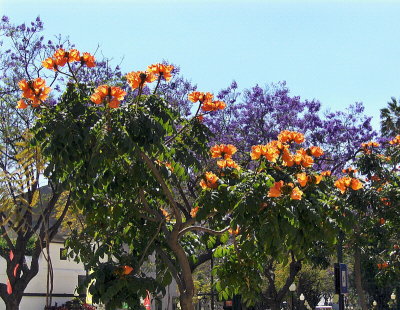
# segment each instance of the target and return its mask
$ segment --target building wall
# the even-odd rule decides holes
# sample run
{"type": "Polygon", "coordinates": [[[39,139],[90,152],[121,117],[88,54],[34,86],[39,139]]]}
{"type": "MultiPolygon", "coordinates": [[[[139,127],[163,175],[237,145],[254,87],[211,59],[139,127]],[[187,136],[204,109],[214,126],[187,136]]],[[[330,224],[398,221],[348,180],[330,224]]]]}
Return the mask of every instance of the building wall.
{"type": "MultiPolygon", "coordinates": [[[[50,243],[50,253],[52,261],[54,274],[54,282],[53,294],[73,294],[78,285],[78,276],[86,274],[83,264],[79,264],[72,260],[60,260],[60,249],[64,248],[63,243],[50,243]]],[[[47,273],[47,263],[42,254],[39,259],[39,272],[31,281],[28,285],[24,293],[46,293],[47,273]]],[[[162,306],[158,308],[153,297],[151,306],[152,310],[170,310],[174,309],[173,304],[174,298],[178,296],[176,283],[174,281],[170,286],[166,288],[166,294],[162,299],[162,306]]],[[[43,310],[46,302],[45,297],[23,296],[20,306],[20,310],[43,310]]],[[[6,261],[0,257],[0,282],[7,283],[6,266],[6,261]]],[[[72,299],[74,297],[52,297],[52,306],[56,303],[60,305],[72,299]]],[[[5,310],[5,304],[0,297],[0,310],[5,310]]],[[[148,272],[148,276],[155,276],[155,272],[148,272]]],[[[153,255],[148,258],[154,263],[155,259],[153,255]]],[[[29,256],[27,257],[28,267],[30,264],[29,256]]]]}
{"type": "MultiPolygon", "coordinates": [[[[60,243],[50,243],[50,253],[52,261],[54,273],[54,285],[53,294],[73,294],[78,284],[78,275],[85,275],[83,264],[78,264],[71,260],[60,260],[60,250],[65,246],[60,243]]],[[[47,273],[47,263],[41,254],[39,261],[39,272],[31,281],[26,288],[25,293],[46,293],[47,273]]],[[[36,297],[26,296],[21,299],[20,310],[43,310],[45,305],[45,297],[36,297]]],[[[7,282],[6,267],[6,263],[4,259],[0,257],[0,282],[5,283],[7,282]]],[[[56,301],[58,305],[72,299],[72,297],[52,297],[53,305],[56,301]]],[[[5,303],[0,299],[0,310],[5,310],[5,303]]],[[[29,267],[30,264],[29,256],[27,260],[27,262],[29,267]]]]}

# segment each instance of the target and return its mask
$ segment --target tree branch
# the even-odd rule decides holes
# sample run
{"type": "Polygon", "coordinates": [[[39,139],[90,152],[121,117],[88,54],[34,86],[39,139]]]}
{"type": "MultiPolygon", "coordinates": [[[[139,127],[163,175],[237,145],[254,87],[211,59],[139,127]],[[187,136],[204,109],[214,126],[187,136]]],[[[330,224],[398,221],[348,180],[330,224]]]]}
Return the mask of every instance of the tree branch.
{"type": "Polygon", "coordinates": [[[168,267],[169,270],[172,274],[179,288],[180,293],[185,291],[185,287],[178,271],[170,258],[162,249],[161,247],[156,247],[156,252],[162,260],[168,267]]]}
{"type": "Polygon", "coordinates": [[[181,225],[182,221],[181,215],[179,211],[178,207],[173,197],[172,193],[168,187],[165,181],[155,166],[152,161],[144,152],[139,149],[139,153],[141,157],[147,166],[152,172],[154,176],[157,180],[158,181],[172,208],[175,217],[177,222],[178,227],[181,225]]]}
{"type": "Polygon", "coordinates": [[[148,250],[151,245],[154,241],[158,235],[161,229],[161,227],[164,221],[161,221],[159,224],[158,228],[156,232],[146,246],[140,259],[138,264],[139,268],[143,262],[144,258],[145,258],[148,250]]]}
{"type": "Polygon", "coordinates": [[[191,231],[202,231],[211,234],[216,235],[220,235],[224,233],[229,230],[230,227],[229,226],[225,228],[222,230],[218,231],[208,228],[200,226],[189,226],[180,231],[178,235],[178,238],[183,236],[186,232],[191,231]]]}

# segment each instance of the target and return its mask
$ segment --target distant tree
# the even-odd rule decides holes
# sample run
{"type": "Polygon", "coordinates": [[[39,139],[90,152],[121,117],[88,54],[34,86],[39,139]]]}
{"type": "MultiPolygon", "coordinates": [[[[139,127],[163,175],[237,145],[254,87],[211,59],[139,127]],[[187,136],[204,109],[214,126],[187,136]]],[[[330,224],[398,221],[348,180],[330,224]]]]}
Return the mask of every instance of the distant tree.
{"type": "Polygon", "coordinates": [[[390,102],[389,100],[388,105],[386,108],[381,109],[381,134],[385,137],[395,137],[395,136],[400,134],[400,106],[396,98],[392,97],[390,102]]]}

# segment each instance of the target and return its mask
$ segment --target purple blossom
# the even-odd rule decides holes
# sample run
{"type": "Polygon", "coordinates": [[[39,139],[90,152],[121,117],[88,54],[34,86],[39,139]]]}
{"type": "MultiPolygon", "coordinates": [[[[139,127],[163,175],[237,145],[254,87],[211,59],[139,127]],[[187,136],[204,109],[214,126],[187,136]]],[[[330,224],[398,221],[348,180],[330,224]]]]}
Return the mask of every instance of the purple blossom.
{"type": "Polygon", "coordinates": [[[217,97],[229,104],[225,110],[213,113],[212,117],[208,117],[204,120],[214,133],[215,137],[212,143],[232,143],[244,151],[249,151],[252,145],[263,144],[277,138],[278,133],[283,130],[299,131],[305,134],[308,144],[321,146],[325,150],[326,154],[319,163],[320,168],[330,168],[337,164],[339,168],[347,161],[352,158],[359,148],[360,144],[371,140],[377,134],[372,130],[371,119],[363,114],[364,108],[361,102],[351,105],[344,111],[329,112],[324,115],[320,115],[321,105],[317,100],[303,100],[298,96],[291,96],[285,82],[275,83],[263,89],[258,85],[243,92],[243,96],[239,99],[235,91],[237,85],[221,90],[217,97]]]}

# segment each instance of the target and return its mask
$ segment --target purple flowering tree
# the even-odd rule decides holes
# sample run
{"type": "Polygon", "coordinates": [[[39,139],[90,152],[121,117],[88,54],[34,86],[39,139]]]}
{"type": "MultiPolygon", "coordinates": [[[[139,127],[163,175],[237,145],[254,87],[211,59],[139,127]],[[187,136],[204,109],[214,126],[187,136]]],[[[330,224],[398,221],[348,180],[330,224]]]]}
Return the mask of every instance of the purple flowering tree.
{"type": "Polygon", "coordinates": [[[212,117],[204,119],[215,135],[214,140],[220,143],[232,143],[240,149],[250,151],[252,145],[262,144],[275,139],[281,130],[301,131],[306,137],[309,144],[323,147],[325,154],[319,162],[320,168],[333,170],[340,173],[342,167],[354,158],[359,149],[361,144],[374,138],[376,134],[371,125],[371,117],[365,116],[362,102],[351,105],[344,111],[328,112],[322,113],[320,101],[314,100],[303,100],[298,96],[291,96],[285,81],[263,88],[257,85],[251,89],[245,90],[242,97],[237,92],[237,86],[234,81],[228,88],[223,90],[218,94],[218,98],[227,102],[227,108],[223,111],[216,113],[212,117]]]}

